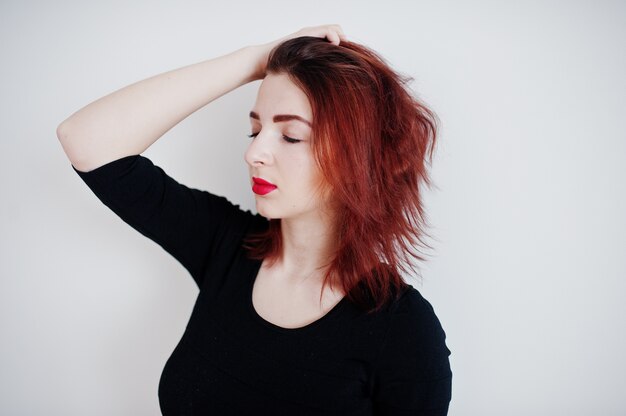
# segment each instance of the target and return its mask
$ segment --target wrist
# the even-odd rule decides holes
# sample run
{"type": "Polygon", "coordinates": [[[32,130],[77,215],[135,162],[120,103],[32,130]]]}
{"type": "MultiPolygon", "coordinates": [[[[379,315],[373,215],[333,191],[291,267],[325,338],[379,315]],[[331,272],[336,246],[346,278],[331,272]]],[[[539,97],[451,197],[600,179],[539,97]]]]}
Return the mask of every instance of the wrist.
{"type": "Polygon", "coordinates": [[[269,50],[266,45],[250,45],[242,48],[242,52],[248,56],[251,63],[250,66],[249,82],[263,79],[265,76],[265,72],[269,50]]]}

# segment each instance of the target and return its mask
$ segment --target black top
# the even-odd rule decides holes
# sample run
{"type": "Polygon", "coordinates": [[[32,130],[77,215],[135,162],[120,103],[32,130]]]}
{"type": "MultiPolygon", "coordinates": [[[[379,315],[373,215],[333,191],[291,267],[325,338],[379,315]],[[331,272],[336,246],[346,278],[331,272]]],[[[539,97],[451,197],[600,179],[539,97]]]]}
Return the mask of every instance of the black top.
{"type": "Polygon", "coordinates": [[[333,309],[320,319],[303,327],[291,329],[272,324],[256,313],[252,303],[252,287],[262,261],[248,259],[241,243],[247,232],[263,230],[270,223],[263,217],[241,209],[224,198],[180,184],[144,156],[132,155],[115,160],[89,172],[75,170],[100,200],[132,227],[161,246],[186,268],[199,287],[199,293],[184,335],[166,363],[159,385],[159,400],[163,415],[446,415],[451,395],[450,352],[445,343],[445,334],[429,302],[410,284],[400,299],[376,314],[366,315],[344,297],[333,309]]]}

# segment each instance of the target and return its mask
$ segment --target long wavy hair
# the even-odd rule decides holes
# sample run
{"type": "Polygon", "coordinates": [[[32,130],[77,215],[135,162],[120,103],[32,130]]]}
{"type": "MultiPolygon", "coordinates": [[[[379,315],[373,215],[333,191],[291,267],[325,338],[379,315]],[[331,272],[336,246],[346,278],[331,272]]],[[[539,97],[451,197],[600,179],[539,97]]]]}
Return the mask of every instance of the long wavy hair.
{"type": "MultiPolygon", "coordinates": [[[[267,74],[286,74],[307,96],[312,109],[312,123],[311,144],[315,159],[321,170],[324,190],[329,191],[335,208],[335,231],[340,245],[329,261],[319,300],[326,285],[342,287],[348,299],[368,312],[378,311],[390,301],[398,298],[407,286],[401,275],[417,271],[413,260],[426,261],[420,248],[432,248],[425,241],[428,224],[422,200],[423,184],[433,185],[426,168],[427,161],[431,166],[437,133],[438,117],[419,100],[407,85],[414,79],[396,72],[377,53],[358,43],[342,40],[339,46],[317,37],[297,37],[279,44],[270,52],[266,70],[267,74]]],[[[246,237],[245,243],[250,258],[274,261],[282,255],[280,219],[271,219],[266,232],[246,237]]]]}

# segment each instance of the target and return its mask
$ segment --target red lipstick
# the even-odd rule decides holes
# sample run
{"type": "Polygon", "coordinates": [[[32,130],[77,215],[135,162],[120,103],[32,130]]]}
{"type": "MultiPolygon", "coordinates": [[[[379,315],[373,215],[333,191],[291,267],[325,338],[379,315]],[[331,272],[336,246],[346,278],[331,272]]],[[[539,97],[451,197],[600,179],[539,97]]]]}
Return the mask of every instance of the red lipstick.
{"type": "Polygon", "coordinates": [[[277,188],[277,186],[271,183],[260,178],[252,177],[254,183],[252,187],[253,192],[256,194],[261,195],[265,195],[277,188]]]}

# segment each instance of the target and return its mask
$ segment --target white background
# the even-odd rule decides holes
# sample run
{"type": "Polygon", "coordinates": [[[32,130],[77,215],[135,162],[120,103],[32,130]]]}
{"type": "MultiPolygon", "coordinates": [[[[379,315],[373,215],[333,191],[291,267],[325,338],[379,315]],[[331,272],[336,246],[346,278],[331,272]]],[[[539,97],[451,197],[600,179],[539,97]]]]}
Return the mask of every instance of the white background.
{"type": "MultiPolygon", "coordinates": [[[[431,301],[447,333],[454,379],[450,415],[623,415],[626,410],[626,337],[625,333],[626,303],[626,180],[626,3],[620,1],[474,2],[327,1],[303,2],[266,0],[259,2],[166,1],[50,2],[6,0],[0,3],[0,185],[2,192],[0,207],[0,414],[7,415],[159,415],[157,388],[161,370],[185,328],[198,289],[183,267],[155,244],[126,225],[100,202],[73,171],[54,133],[58,124],[76,110],[107,93],[154,74],[224,54],[249,44],[265,43],[306,26],[339,22],[351,40],[366,44],[384,56],[398,70],[415,78],[412,86],[440,117],[442,128],[432,173],[437,188],[425,195],[434,247],[430,260],[421,266],[423,284],[413,283],[431,301]]],[[[243,157],[249,131],[248,119],[260,81],[228,94],[183,121],[143,154],[180,182],[226,196],[246,209],[254,207],[243,157]]]]}

